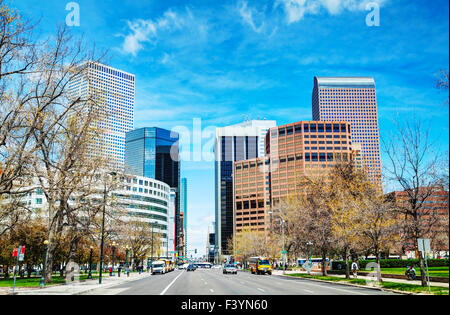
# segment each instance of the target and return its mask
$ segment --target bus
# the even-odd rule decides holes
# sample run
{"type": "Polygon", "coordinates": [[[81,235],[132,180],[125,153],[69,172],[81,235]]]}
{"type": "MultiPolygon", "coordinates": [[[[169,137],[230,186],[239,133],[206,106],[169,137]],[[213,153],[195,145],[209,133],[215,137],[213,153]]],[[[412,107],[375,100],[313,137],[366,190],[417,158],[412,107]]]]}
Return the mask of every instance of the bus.
{"type": "Polygon", "coordinates": [[[270,259],[265,257],[251,257],[249,260],[249,264],[250,270],[252,274],[262,275],[267,274],[271,275],[272,273],[272,268],[270,259]]]}

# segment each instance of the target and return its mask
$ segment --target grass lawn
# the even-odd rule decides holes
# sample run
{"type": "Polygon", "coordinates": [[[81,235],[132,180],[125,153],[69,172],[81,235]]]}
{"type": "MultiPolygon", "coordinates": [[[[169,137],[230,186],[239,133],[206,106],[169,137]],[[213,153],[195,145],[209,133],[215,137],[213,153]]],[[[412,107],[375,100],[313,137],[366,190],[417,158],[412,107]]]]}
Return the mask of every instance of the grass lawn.
{"type": "MultiPolygon", "coordinates": [[[[429,267],[429,273],[430,277],[449,277],[449,267],[429,267]]],[[[404,275],[406,270],[406,268],[383,268],[382,267],[381,272],[387,274],[399,274],[404,275]]],[[[420,276],[420,268],[415,268],[418,276],[420,276]]]]}
{"type": "MultiPolygon", "coordinates": [[[[16,280],[16,287],[39,287],[41,277],[22,278],[18,277],[16,280]]],[[[14,279],[12,278],[6,280],[2,278],[1,280],[0,278],[0,287],[12,287],[14,283],[14,279]]],[[[66,281],[65,277],[55,276],[52,277],[52,282],[50,285],[60,284],[64,284],[66,281]]],[[[84,281],[82,280],[87,280],[88,276],[83,274],[84,275],[80,275],[79,280],[84,281]]],[[[99,277],[95,274],[93,274],[93,279],[97,279],[99,277]]]]}
{"type": "MultiPolygon", "coordinates": [[[[383,288],[396,290],[415,293],[428,293],[428,287],[423,287],[419,285],[399,283],[389,282],[383,282],[381,285],[383,288]]],[[[314,275],[310,276],[306,274],[293,274],[289,276],[291,276],[309,279],[314,279],[330,281],[337,282],[343,282],[362,285],[367,285],[366,280],[362,279],[346,279],[338,277],[328,276],[326,277],[314,275]]],[[[449,289],[444,287],[431,287],[432,294],[437,295],[449,295],[449,289]]]]}

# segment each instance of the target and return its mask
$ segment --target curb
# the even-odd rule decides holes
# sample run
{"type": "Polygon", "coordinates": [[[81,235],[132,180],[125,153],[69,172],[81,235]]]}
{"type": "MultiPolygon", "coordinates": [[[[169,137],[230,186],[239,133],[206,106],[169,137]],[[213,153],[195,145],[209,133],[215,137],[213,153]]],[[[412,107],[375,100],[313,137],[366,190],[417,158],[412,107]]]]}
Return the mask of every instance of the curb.
{"type": "Polygon", "coordinates": [[[285,275],[280,275],[280,277],[284,277],[292,279],[304,280],[320,282],[348,286],[363,288],[381,291],[386,292],[390,292],[399,294],[404,295],[427,295],[420,293],[408,292],[397,290],[392,289],[380,288],[355,284],[349,283],[345,283],[338,281],[337,282],[324,280],[316,279],[310,278],[312,279],[285,275]]]}

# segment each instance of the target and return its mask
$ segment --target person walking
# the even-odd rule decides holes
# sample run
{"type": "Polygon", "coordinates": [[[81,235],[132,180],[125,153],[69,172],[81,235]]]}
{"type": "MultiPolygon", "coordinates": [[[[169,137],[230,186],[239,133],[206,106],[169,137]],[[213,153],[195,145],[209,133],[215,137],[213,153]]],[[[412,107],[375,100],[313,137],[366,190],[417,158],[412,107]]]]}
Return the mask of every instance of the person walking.
{"type": "Polygon", "coordinates": [[[357,278],[359,268],[357,263],[355,262],[353,262],[351,268],[353,273],[353,277],[356,278],[357,278]]]}

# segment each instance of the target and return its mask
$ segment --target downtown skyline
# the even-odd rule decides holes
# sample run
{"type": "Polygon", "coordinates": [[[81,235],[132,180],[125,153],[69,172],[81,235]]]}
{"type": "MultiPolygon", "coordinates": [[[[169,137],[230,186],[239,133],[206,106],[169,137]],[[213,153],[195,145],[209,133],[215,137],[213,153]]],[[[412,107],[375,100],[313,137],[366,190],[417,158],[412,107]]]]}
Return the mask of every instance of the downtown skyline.
{"type": "MultiPolygon", "coordinates": [[[[398,116],[404,118],[422,117],[434,127],[433,136],[439,138],[444,150],[448,150],[448,106],[444,105],[446,95],[435,90],[434,76],[442,69],[448,68],[448,19],[435,17],[448,16],[448,4],[444,1],[428,2],[381,1],[381,27],[368,28],[364,22],[367,11],[346,8],[343,4],[340,10],[324,7],[301,16],[283,6],[281,1],[269,1],[265,4],[253,1],[231,1],[211,7],[201,1],[168,1],[163,4],[130,2],[114,12],[113,2],[91,4],[87,1],[78,1],[81,9],[81,23],[79,28],[72,28],[77,33],[82,33],[100,49],[110,49],[108,65],[136,75],[136,112],[135,127],[158,126],[169,130],[177,126],[184,126],[192,130],[192,118],[201,118],[203,130],[209,126],[222,127],[242,122],[249,114],[251,119],[263,118],[277,120],[279,125],[311,118],[311,94],[314,76],[372,76],[376,80],[381,137],[386,136],[398,116]],[[438,25],[432,29],[425,27],[431,20],[438,25]],[[408,16],[415,16],[415,24],[408,23],[408,16]],[[150,32],[152,23],[158,28],[155,33],[150,32]]],[[[203,253],[208,224],[214,220],[214,162],[195,161],[183,163],[182,177],[189,178],[189,247],[203,253]]],[[[50,1],[40,4],[25,0],[15,5],[29,16],[42,16],[41,31],[43,35],[54,30],[56,20],[63,24],[66,15],[65,4],[50,1]]]]}

